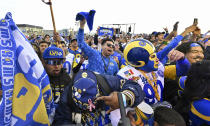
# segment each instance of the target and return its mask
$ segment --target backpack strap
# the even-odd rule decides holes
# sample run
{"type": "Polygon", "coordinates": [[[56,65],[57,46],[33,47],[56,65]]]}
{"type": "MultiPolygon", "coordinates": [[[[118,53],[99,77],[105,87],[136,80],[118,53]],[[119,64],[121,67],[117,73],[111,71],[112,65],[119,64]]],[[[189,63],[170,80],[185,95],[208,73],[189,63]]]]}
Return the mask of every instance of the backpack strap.
{"type": "Polygon", "coordinates": [[[97,74],[93,72],[95,74],[97,81],[98,85],[100,88],[103,94],[103,95],[108,96],[112,91],[109,84],[108,83],[106,79],[99,74],[97,74]]]}

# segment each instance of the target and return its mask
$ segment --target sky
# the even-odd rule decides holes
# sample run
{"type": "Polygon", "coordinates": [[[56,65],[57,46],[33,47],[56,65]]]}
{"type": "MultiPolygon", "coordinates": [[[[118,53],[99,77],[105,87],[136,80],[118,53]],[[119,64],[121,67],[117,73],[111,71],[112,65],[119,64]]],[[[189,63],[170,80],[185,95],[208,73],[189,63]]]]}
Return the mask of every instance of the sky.
{"type": "MultiPolygon", "coordinates": [[[[173,28],[173,24],[177,21],[179,21],[178,33],[180,34],[184,29],[192,24],[194,18],[198,18],[198,25],[201,29],[201,33],[204,33],[210,30],[210,17],[208,17],[209,10],[210,0],[145,0],[103,0],[105,1],[97,0],[52,0],[54,14],[56,27],[57,30],[73,28],[76,30],[79,28],[75,25],[75,18],[77,13],[82,11],[87,12],[92,9],[96,10],[93,28],[92,32],[94,33],[97,27],[103,24],[120,24],[135,23],[135,30],[133,24],[131,27],[133,33],[133,30],[135,34],[142,33],[151,33],[154,31],[163,31],[163,27],[167,27],[170,32],[173,28]]],[[[32,25],[41,26],[45,29],[49,30],[53,28],[49,6],[45,4],[40,0],[0,0],[0,19],[4,18],[7,12],[11,12],[14,20],[16,24],[28,24],[32,25]]],[[[123,26],[120,28],[125,31],[127,27],[123,26]]],[[[88,28],[86,27],[84,32],[89,32],[88,28]]]]}

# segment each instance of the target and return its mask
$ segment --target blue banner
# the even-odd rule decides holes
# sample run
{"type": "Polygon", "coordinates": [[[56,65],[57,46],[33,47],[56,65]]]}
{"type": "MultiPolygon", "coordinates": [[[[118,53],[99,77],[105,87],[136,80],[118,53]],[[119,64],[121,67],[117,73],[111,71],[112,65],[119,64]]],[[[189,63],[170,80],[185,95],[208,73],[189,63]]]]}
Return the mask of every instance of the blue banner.
{"type": "Polygon", "coordinates": [[[100,27],[98,33],[99,36],[113,36],[114,32],[114,30],[115,29],[111,28],[100,27]]]}
{"type": "Polygon", "coordinates": [[[11,126],[28,126],[30,125],[49,126],[50,122],[49,118],[50,114],[54,112],[54,105],[52,95],[52,91],[50,86],[49,79],[45,71],[39,58],[35,52],[31,45],[15,24],[12,18],[11,13],[7,13],[5,19],[0,20],[0,72],[2,88],[2,99],[0,102],[0,126],[11,126]]]}

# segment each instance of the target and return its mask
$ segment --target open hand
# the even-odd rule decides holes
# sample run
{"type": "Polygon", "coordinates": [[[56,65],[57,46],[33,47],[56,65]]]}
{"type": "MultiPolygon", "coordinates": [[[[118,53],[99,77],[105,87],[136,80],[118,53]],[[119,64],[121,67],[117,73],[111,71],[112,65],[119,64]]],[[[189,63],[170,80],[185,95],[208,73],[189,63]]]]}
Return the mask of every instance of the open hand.
{"type": "Polygon", "coordinates": [[[187,27],[183,33],[181,34],[183,37],[187,35],[187,34],[196,30],[197,28],[197,26],[196,25],[192,25],[188,27],[187,27]]]}
{"type": "Polygon", "coordinates": [[[194,31],[198,28],[197,27],[196,25],[192,25],[188,27],[184,30],[187,31],[189,33],[194,31]]]}

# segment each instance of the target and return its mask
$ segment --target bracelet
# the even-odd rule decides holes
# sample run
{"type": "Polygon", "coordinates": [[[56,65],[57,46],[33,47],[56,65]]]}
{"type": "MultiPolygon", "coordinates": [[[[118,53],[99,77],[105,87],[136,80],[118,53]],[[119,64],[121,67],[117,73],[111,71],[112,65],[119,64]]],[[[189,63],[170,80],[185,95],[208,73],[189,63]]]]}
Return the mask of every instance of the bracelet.
{"type": "Polygon", "coordinates": [[[127,106],[126,99],[125,93],[124,95],[122,92],[123,103],[125,108],[127,106]]]}
{"type": "Polygon", "coordinates": [[[132,106],[133,105],[135,100],[135,96],[132,91],[128,90],[124,90],[122,93],[126,96],[126,101],[128,102],[126,102],[128,106],[132,106]]]}

